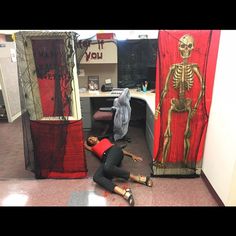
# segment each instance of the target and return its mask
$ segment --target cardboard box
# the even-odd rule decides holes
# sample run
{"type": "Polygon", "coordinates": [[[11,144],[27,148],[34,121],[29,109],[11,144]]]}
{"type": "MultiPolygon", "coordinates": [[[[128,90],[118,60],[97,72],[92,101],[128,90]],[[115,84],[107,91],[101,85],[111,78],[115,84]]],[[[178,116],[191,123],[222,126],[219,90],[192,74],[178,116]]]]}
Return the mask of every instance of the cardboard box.
{"type": "Polygon", "coordinates": [[[97,35],[97,40],[101,40],[112,39],[116,39],[116,37],[114,33],[97,33],[96,37],[97,35]]]}

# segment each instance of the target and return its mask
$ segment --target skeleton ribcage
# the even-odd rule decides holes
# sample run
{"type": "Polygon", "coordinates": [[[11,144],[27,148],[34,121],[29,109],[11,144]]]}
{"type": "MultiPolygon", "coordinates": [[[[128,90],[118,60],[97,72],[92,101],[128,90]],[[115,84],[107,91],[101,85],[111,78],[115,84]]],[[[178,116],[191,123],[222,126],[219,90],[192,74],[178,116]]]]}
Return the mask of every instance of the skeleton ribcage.
{"type": "Polygon", "coordinates": [[[192,88],[193,84],[193,76],[194,74],[191,65],[186,65],[184,66],[180,64],[181,65],[176,65],[173,77],[173,86],[175,89],[179,89],[180,86],[183,82],[184,84],[184,89],[188,90],[192,88]],[[184,74],[184,78],[182,80],[182,78],[184,74]]]}

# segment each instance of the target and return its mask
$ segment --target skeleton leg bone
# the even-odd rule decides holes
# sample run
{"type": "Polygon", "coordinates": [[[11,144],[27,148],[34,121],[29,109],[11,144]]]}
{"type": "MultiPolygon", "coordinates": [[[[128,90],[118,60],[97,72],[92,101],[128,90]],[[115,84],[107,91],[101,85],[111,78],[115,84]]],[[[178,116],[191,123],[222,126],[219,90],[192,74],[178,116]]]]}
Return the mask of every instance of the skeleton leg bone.
{"type": "Polygon", "coordinates": [[[171,106],[168,112],[168,121],[166,130],[164,134],[164,139],[163,150],[161,163],[164,164],[162,163],[166,162],[168,153],[169,150],[171,137],[172,135],[170,130],[171,126],[171,114],[174,109],[174,104],[171,104],[171,106]]]}
{"type": "MultiPolygon", "coordinates": [[[[184,148],[183,159],[185,166],[187,163],[187,161],[190,148],[190,141],[191,133],[190,126],[191,114],[192,110],[190,104],[188,104],[188,106],[186,108],[188,112],[188,114],[186,126],[184,136],[184,148]]],[[[191,104],[191,101],[190,102],[191,104]]]]}

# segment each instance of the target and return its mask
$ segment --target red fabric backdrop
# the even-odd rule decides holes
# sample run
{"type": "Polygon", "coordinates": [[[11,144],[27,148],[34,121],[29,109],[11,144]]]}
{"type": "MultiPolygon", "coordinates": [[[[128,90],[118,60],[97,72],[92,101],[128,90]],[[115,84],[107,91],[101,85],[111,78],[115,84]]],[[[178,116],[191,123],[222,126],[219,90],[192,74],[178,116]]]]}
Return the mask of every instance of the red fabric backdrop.
{"type": "Polygon", "coordinates": [[[71,116],[70,103],[69,96],[71,92],[71,84],[68,70],[66,62],[65,48],[65,44],[64,40],[60,39],[46,39],[44,40],[32,40],[32,44],[34,59],[38,81],[39,88],[42,108],[43,114],[44,117],[53,116],[71,116]]]}
{"type": "MultiPolygon", "coordinates": [[[[158,49],[156,81],[156,108],[159,103],[160,95],[164,87],[169,69],[172,64],[181,63],[183,60],[178,50],[178,42],[181,37],[186,34],[192,35],[195,40],[195,47],[188,61],[188,63],[198,64],[200,72],[205,81],[205,95],[203,96],[195,114],[190,123],[190,129],[192,134],[190,138],[190,149],[188,159],[188,161],[194,162],[201,161],[204,147],[208,118],[210,109],[212,94],[215,71],[220,34],[220,30],[160,30],[158,38],[158,49]]],[[[167,162],[172,163],[180,162],[183,158],[184,142],[184,134],[187,118],[187,112],[172,112],[172,118],[171,129],[172,135],[170,147],[167,159],[167,162]]],[[[164,99],[161,107],[161,111],[158,117],[155,121],[154,140],[154,148],[153,152],[154,160],[160,160],[162,157],[163,142],[164,140],[163,136],[166,129],[167,123],[168,110],[170,109],[170,102],[172,98],[178,98],[178,91],[174,89],[172,79],[172,77],[169,84],[169,89],[164,99]]],[[[196,102],[201,89],[200,83],[196,75],[194,75],[194,83],[192,88],[188,91],[186,91],[186,98],[192,99],[192,108],[196,102]]]]}
{"type": "Polygon", "coordinates": [[[36,177],[41,178],[82,178],[87,176],[87,168],[84,150],[83,141],[83,133],[82,120],[78,121],[67,121],[67,123],[64,121],[30,121],[32,138],[34,146],[35,167],[36,177]]]}

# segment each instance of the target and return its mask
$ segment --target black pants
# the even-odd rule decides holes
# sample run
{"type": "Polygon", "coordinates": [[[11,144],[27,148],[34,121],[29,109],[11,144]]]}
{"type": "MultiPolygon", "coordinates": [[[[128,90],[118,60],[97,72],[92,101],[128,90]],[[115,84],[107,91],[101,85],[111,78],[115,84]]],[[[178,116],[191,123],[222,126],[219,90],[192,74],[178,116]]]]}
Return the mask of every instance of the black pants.
{"type": "Polygon", "coordinates": [[[128,180],[131,173],[119,167],[120,166],[124,156],[123,157],[123,152],[121,148],[116,146],[112,146],[104,155],[102,164],[101,165],[96,171],[93,177],[93,179],[96,183],[100,185],[110,192],[114,192],[115,184],[111,180],[115,177],[125,178],[124,179],[128,180]]]}

